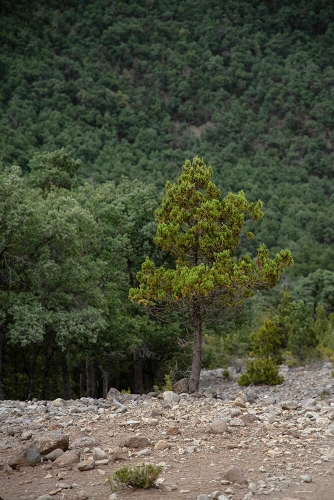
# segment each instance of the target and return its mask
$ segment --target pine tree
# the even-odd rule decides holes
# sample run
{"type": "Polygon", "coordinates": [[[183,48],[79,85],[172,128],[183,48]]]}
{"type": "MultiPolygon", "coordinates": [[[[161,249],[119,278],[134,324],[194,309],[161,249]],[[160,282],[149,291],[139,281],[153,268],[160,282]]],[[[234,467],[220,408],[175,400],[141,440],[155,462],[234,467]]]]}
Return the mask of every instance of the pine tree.
{"type": "Polygon", "coordinates": [[[146,307],[158,316],[163,313],[178,313],[191,328],[193,333],[193,357],[188,391],[193,392],[198,389],[201,366],[202,348],[202,330],[204,321],[217,321],[223,316],[227,308],[239,306],[243,300],[252,296],[256,290],[272,288],[277,283],[283,271],[294,262],[289,250],[281,250],[272,261],[265,245],[260,245],[255,261],[248,255],[238,258],[235,253],[242,237],[252,238],[253,234],[244,230],[246,222],[257,221],[263,216],[261,200],[254,204],[247,201],[243,190],[236,194],[229,193],[225,198],[221,198],[221,192],[211,180],[213,173],[212,168],[205,165],[202,159],[195,157],[192,162],[187,159],[180,176],[175,184],[166,183],[166,192],[161,209],[157,210],[158,227],[155,242],[163,251],[172,253],[177,258],[174,270],[163,267],[157,268],[153,262],[147,258],[137,276],[139,287],[130,289],[130,298],[146,307]]]}

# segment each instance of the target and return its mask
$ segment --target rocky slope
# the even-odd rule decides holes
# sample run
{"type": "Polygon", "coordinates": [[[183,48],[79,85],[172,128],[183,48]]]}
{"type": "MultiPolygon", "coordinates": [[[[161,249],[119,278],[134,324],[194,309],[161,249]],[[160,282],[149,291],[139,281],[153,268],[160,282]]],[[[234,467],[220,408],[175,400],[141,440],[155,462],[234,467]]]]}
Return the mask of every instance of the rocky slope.
{"type": "Polygon", "coordinates": [[[281,367],[285,380],[281,386],[240,389],[235,380],[224,382],[222,370],[202,371],[201,391],[194,395],[166,392],[160,395],[153,393],[145,396],[122,395],[112,388],[106,400],[86,398],[73,401],[0,401],[0,496],[3,500],[32,499],[106,500],[110,498],[153,499],[193,499],[206,500],[210,498],[248,500],[268,495],[271,500],[295,499],[334,500],[334,381],[330,363],[321,366],[292,369],[281,367]],[[148,490],[125,489],[112,496],[107,478],[116,469],[124,465],[136,465],[139,461],[163,465],[163,469],[156,488],[148,490]]]}

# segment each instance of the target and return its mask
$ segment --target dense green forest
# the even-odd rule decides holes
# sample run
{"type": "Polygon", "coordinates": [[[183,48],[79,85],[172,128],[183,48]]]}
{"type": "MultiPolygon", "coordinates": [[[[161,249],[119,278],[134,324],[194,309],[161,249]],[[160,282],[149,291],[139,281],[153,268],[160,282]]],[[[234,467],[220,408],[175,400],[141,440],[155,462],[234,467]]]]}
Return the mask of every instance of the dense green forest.
{"type": "Polygon", "coordinates": [[[276,318],[287,336],[282,344],[291,358],[304,362],[308,351],[300,355],[300,347],[308,336],[307,347],[331,356],[333,346],[334,274],[334,216],[332,212],[334,187],[334,4],[329,0],[208,1],[118,0],[74,1],[4,0],[0,7],[0,148],[2,160],[0,194],[0,397],[14,398],[99,395],[110,385],[139,392],[161,384],[165,373],[177,378],[187,373],[190,353],[185,347],[187,334],[178,323],[168,325],[153,319],[128,300],[128,289],[136,284],[136,274],[146,256],[161,264],[171,265],[171,255],[160,253],[153,243],[156,227],[154,212],[161,202],[165,181],[175,181],[186,158],[201,157],[214,168],[214,180],[224,195],[243,189],[249,201],[264,200],[264,218],[249,228],[256,236],[239,250],[253,255],[262,241],[274,255],[282,248],[290,248],[295,262],[273,293],[255,296],[237,315],[205,331],[203,366],[228,365],[232,355],[245,355],[251,348],[250,333],[259,328],[265,317],[276,318]]]}

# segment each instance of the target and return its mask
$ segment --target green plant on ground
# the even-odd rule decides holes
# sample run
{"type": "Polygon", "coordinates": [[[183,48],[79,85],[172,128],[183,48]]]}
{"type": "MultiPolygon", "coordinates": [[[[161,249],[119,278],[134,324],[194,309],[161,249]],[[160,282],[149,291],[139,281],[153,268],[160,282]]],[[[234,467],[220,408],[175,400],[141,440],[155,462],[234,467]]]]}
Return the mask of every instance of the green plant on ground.
{"type": "Polygon", "coordinates": [[[251,334],[251,338],[253,346],[253,351],[250,355],[258,355],[257,359],[246,362],[246,372],[242,374],[237,383],[242,386],[253,384],[264,384],[277,385],[283,382],[283,377],[279,376],[278,369],[278,364],[281,360],[279,353],[280,340],[277,326],[274,321],[267,319],[256,333],[251,334]]]}
{"type": "Polygon", "coordinates": [[[167,374],[164,376],[165,384],[163,388],[163,391],[171,391],[173,390],[171,376],[167,374]]]}
{"type": "Polygon", "coordinates": [[[129,388],[127,389],[123,389],[121,390],[121,394],[131,394],[131,389],[129,388]]]}
{"type": "Polygon", "coordinates": [[[283,377],[278,375],[278,367],[275,361],[271,359],[258,358],[257,360],[253,360],[246,363],[246,373],[242,374],[237,382],[241,386],[245,386],[253,384],[263,384],[276,385],[280,384],[284,381],[283,377]]]}
{"type": "Polygon", "coordinates": [[[227,381],[230,381],[232,377],[231,376],[229,370],[225,369],[224,371],[223,369],[222,375],[223,379],[227,381]]]}
{"type": "Polygon", "coordinates": [[[112,492],[122,488],[130,486],[130,487],[147,489],[153,487],[154,482],[158,477],[162,470],[162,466],[157,466],[153,464],[150,463],[146,464],[139,464],[133,468],[126,466],[114,471],[112,478],[109,475],[108,479],[112,492]]]}

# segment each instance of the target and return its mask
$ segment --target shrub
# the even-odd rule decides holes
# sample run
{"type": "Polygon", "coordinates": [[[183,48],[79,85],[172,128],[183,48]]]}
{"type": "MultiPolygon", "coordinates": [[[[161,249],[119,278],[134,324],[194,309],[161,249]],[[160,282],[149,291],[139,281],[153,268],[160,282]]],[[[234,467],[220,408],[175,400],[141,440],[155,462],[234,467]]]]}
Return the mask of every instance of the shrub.
{"type": "Polygon", "coordinates": [[[278,367],[275,361],[271,359],[259,358],[257,360],[246,362],[246,373],[242,374],[237,383],[241,386],[245,386],[253,384],[260,384],[277,385],[282,383],[284,379],[280,376],[278,372],[278,367]]]}
{"type": "Polygon", "coordinates": [[[133,468],[125,466],[113,472],[113,477],[107,477],[112,491],[115,491],[121,488],[129,486],[136,488],[141,488],[146,489],[151,488],[154,484],[154,482],[158,477],[162,470],[162,466],[157,466],[153,464],[141,464],[133,468]]]}

